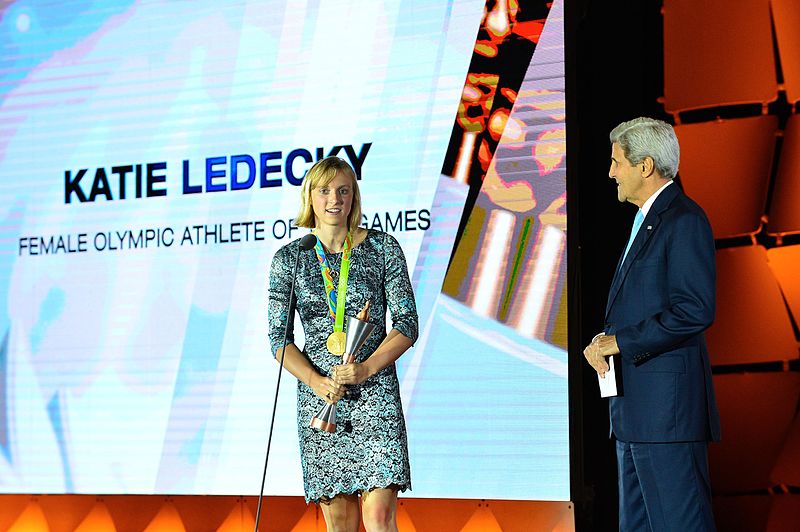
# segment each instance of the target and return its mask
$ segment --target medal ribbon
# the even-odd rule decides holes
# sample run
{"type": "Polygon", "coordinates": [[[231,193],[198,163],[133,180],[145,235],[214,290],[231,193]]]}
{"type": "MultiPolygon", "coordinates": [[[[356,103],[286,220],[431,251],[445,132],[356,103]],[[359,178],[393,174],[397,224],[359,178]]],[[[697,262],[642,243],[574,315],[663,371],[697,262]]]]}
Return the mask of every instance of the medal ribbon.
{"type": "Polygon", "coordinates": [[[334,285],[331,270],[320,239],[318,237],[315,247],[315,251],[319,264],[322,276],[326,294],[326,299],[331,320],[334,324],[334,332],[339,332],[343,331],[345,298],[349,274],[352,239],[349,231],[345,239],[342,260],[339,275],[338,291],[334,291],[334,285]]]}

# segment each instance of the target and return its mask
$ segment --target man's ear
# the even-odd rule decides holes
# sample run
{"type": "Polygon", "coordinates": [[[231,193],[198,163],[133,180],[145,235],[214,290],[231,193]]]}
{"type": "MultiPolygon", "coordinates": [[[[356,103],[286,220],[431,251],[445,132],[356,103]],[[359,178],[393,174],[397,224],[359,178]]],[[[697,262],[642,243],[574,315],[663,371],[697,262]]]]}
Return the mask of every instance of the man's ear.
{"type": "Polygon", "coordinates": [[[637,165],[641,173],[642,177],[649,177],[653,174],[655,169],[654,165],[654,161],[651,156],[647,156],[637,165]]]}

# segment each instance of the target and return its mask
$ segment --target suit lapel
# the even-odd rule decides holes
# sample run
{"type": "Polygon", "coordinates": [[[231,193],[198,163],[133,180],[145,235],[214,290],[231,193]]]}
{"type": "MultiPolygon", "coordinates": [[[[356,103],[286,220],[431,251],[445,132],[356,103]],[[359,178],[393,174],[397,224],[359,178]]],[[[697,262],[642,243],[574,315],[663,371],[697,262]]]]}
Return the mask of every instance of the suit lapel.
{"type": "Polygon", "coordinates": [[[606,319],[609,315],[614,302],[632,265],[636,260],[638,255],[656,231],[661,222],[661,215],[669,206],[677,195],[681,192],[677,184],[673,183],[659,194],[644,220],[622,264],[618,264],[609,293],[606,311],[606,319]]]}

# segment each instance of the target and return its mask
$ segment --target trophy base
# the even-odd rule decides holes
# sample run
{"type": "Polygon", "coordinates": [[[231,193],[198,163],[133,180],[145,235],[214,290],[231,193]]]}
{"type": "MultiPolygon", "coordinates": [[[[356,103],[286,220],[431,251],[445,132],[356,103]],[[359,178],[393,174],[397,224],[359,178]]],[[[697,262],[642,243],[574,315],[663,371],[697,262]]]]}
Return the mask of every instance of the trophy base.
{"type": "Polygon", "coordinates": [[[313,417],[311,421],[310,426],[313,428],[331,433],[334,433],[336,430],[336,424],[325,421],[317,417],[313,417]]]}

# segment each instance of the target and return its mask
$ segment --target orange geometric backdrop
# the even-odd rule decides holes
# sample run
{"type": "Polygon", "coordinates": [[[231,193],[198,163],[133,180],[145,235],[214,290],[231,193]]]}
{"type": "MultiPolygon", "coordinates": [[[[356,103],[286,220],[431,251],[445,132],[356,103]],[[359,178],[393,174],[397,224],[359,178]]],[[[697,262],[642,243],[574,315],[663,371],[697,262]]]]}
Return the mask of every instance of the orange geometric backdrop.
{"type": "Polygon", "coordinates": [[[664,37],[664,109],[673,117],[681,147],[680,179],[687,193],[705,208],[711,222],[717,245],[717,319],[707,334],[722,425],[722,442],[710,445],[710,463],[717,524],[720,530],[796,530],[800,521],[800,435],[800,371],[798,346],[800,315],[800,121],[797,113],[800,89],[800,2],[789,0],[760,0],[714,1],[666,0],[663,5],[664,37]]]}
{"type": "MultiPolygon", "coordinates": [[[[178,532],[188,531],[253,532],[258,497],[192,496],[109,496],[101,497],[90,495],[1,495],[0,500],[0,530],[18,532],[178,532]]],[[[429,499],[402,499],[398,508],[398,525],[401,532],[521,532],[540,531],[567,532],[575,529],[572,504],[567,502],[447,500],[429,499]]],[[[302,497],[267,497],[263,501],[259,530],[265,532],[324,532],[326,528],[321,512],[315,504],[306,505],[302,497]]]]}

